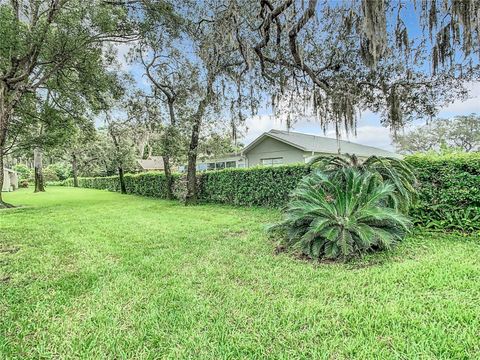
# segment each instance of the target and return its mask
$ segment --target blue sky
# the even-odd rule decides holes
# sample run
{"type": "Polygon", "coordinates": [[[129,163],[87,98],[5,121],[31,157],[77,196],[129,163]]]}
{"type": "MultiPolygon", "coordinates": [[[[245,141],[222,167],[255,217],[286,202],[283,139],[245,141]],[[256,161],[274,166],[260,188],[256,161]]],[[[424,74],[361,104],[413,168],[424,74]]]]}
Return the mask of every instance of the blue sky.
{"type": "MultiPolygon", "coordinates": [[[[350,135],[347,139],[346,135],[343,139],[367,145],[374,146],[388,150],[394,150],[390,134],[388,129],[380,125],[380,117],[372,112],[366,111],[361,114],[358,120],[357,136],[350,135]]],[[[474,82],[467,85],[470,91],[469,98],[463,101],[459,100],[455,101],[448,106],[440,109],[438,116],[442,118],[447,118],[459,115],[465,115],[473,113],[480,113],[480,82],[474,82]]],[[[261,115],[248,118],[246,122],[247,131],[243,138],[239,139],[242,143],[247,144],[264,132],[274,129],[286,130],[286,124],[273,117],[270,109],[265,109],[261,115]]],[[[143,70],[140,66],[133,64],[128,64],[123,60],[128,51],[128,45],[121,45],[117,47],[118,51],[119,59],[125,69],[130,71],[136,80],[138,86],[146,90],[150,88],[147,80],[143,75],[143,70]]],[[[295,121],[291,130],[330,137],[335,137],[334,130],[327,130],[325,135],[319,124],[299,118],[295,121]]],[[[403,18],[408,29],[410,38],[413,39],[419,36],[421,31],[418,25],[418,16],[411,3],[404,12],[403,18]]],[[[417,126],[423,124],[423,119],[412,123],[411,127],[417,126]]]]}

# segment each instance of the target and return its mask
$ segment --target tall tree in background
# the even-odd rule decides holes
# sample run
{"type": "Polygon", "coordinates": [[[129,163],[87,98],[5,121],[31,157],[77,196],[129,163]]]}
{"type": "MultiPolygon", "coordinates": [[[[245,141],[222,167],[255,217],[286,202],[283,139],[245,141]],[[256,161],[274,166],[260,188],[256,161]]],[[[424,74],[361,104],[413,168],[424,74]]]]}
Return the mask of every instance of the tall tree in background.
{"type": "Polygon", "coordinates": [[[403,134],[399,134],[394,141],[399,152],[406,153],[410,153],[449,150],[458,150],[467,152],[476,151],[480,151],[480,116],[475,114],[463,116],[459,116],[449,119],[437,119],[416,128],[403,134]]]}
{"type": "Polygon", "coordinates": [[[192,127],[188,157],[187,202],[195,203],[196,195],[195,165],[198,152],[199,136],[205,116],[215,108],[225,113],[227,103],[220,101],[225,93],[231,97],[231,108],[240,122],[244,117],[242,111],[250,100],[253,114],[258,107],[254,99],[270,97],[274,113],[291,126],[298,117],[316,119],[326,128],[333,125],[338,137],[343,132],[355,132],[358,111],[369,110],[382,115],[382,123],[396,132],[415,117],[434,117],[438,108],[466,94],[465,83],[480,78],[479,62],[472,61],[480,49],[479,1],[437,0],[408,1],[358,0],[341,2],[324,0],[207,0],[200,3],[139,0],[115,3],[142,10],[146,14],[161,12],[166,6],[182,20],[180,27],[183,41],[187,43],[186,52],[198,68],[199,94],[191,120],[192,127]]]}
{"type": "Polygon", "coordinates": [[[171,45],[171,39],[168,39],[169,46],[163,45],[168,41],[160,38],[151,39],[149,35],[149,40],[142,43],[139,49],[139,56],[145,72],[153,88],[152,95],[155,101],[161,100],[165,104],[168,122],[164,123],[161,118],[157,118],[157,123],[163,127],[162,146],[161,146],[164,165],[164,170],[167,182],[167,199],[173,199],[173,180],[171,167],[173,158],[175,155],[175,147],[177,128],[186,120],[184,116],[179,118],[178,113],[183,114],[188,111],[186,103],[189,97],[195,96],[194,86],[195,80],[194,68],[189,61],[180,54],[176,48],[171,45]]]}
{"type": "MultiPolygon", "coordinates": [[[[129,38],[128,18],[123,8],[109,6],[98,0],[88,2],[77,0],[19,0],[5,1],[1,0],[0,5],[0,168],[3,168],[5,149],[9,147],[7,143],[12,120],[27,95],[35,92],[56,75],[57,80],[67,77],[81,79],[83,64],[101,60],[102,44],[107,41],[129,38]]],[[[0,187],[3,183],[3,171],[0,171],[0,187]]],[[[3,201],[0,193],[0,207],[7,206],[3,201]]]]}

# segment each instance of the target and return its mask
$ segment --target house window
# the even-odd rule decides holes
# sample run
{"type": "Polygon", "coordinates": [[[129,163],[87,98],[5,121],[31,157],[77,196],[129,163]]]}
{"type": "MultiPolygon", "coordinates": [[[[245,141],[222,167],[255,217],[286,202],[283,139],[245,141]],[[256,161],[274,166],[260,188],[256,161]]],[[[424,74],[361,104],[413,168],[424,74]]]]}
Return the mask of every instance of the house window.
{"type": "Polygon", "coordinates": [[[226,164],[226,168],[236,168],[236,162],[234,161],[227,161],[226,164]]]}
{"type": "Polygon", "coordinates": [[[216,164],[216,168],[217,170],[224,169],[225,167],[225,162],[219,162],[217,163],[216,164]]]}
{"type": "Polygon", "coordinates": [[[207,170],[207,164],[203,163],[197,165],[197,170],[199,171],[203,171],[207,170]]]}
{"type": "Polygon", "coordinates": [[[207,169],[210,170],[215,170],[215,163],[208,163],[208,165],[207,169]]]}
{"type": "Polygon", "coordinates": [[[283,164],[283,158],[279,157],[281,158],[271,158],[261,159],[261,165],[266,166],[277,166],[283,164]]]}

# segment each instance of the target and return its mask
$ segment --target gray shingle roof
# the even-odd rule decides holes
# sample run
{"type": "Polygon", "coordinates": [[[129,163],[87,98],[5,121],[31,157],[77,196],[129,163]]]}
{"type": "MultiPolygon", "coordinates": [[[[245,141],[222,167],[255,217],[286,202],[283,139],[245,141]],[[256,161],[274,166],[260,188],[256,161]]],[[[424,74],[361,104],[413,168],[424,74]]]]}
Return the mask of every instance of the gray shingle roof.
{"type": "Polygon", "coordinates": [[[248,151],[259,140],[265,136],[268,136],[283,142],[307,152],[334,154],[338,154],[338,145],[340,145],[340,154],[354,154],[358,156],[369,156],[374,155],[386,157],[401,157],[400,155],[381,149],[375,147],[358,144],[343,140],[337,141],[336,139],[301,133],[291,131],[273,130],[273,129],[266,133],[265,133],[245,148],[244,151],[248,151]]]}
{"type": "Polygon", "coordinates": [[[163,158],[160,156],[150,156],[147,160],[139,159],[138,158],[137,162],[141,167],[142,169],[147,170],[162,170],[164,169],[164,165],[163,158]]]}

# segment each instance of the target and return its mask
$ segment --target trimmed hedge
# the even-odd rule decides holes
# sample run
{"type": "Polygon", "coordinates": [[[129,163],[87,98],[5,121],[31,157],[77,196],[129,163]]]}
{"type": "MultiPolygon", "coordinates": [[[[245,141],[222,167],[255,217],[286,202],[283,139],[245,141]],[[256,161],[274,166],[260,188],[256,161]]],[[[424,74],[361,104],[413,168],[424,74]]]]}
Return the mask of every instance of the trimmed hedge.
{"type": "MultiPolygon", "coordinates": [[[[467,231],[480,230],[480,153],[468,154],[438,155],[422,155],[408,156],[405,160],[414,167],[419,183],[419,202],[411,212],[416,222],[425,226],[435,228],[449,228],[467,231]]],[[[198,174],[199,198],[201,202],[212,202],[246,206],[280,207],[286,204],[289,194],[296,186],[299,180],[309,172],[307,166],[300,164],[275,167],[262,167],[242,169],[228,169],[198,174]]],[[[160,172],[149,172],[137,174],[125,174],[127,193],[162,198],[166,198],[166,182],[164,174],[160,172]]],[[[79,178],[79,186],[84,187],[116,191],[120,190],[118,176],[97,178],[79,178]]],[[[178,197],[184,184],[181,175],[175,174],[175,191],[178,197]]],[[[63,184],[67,186],[73,186],[73,179],[68,179],[63,184]]]]}
{"type": "Polygon", "coordinates": [[[306,165],[287,165],[276,167],[261,167],[242,169],[227,169],[219,171],[207,172],[200,174],[199,179],[199,199],[208,202],[217,202],[236,205],[279,207],[285,205],[288,199],[290,193],[297,185],[300,179],[309,173],[306,165]]]}
{"type": "MultiPolygon", "coordinates": [[[[166,198],[166,180],[165,175],[161,172],[145,172],[147,173],[131,174],[126,174],[124,176],[127,193],[146,196],[162,198],[166,198]]],[[[118,176],[110,176],[108,177],[96,177],[78,178],[79,186],[85,188],[89,188],[120,192],[120,184],[118,176]]],[[[68,179],[63,182],[63,186],[73,186],[73,179],[68,179]]],[[[174,174],[175,180],[178,180],[181,176],[174,174]]]]}
{"type": "Polygon", "coordinates": [[[419,201],[412,214],[416,222],[428,227],[437,228],[451,228],[465,231],[480,230],[480,153],[458,153],[446,155],[435,155],[427,154],[407,156],[405,160],[416,169],[416,175],[419,181],[419,201]]]}

